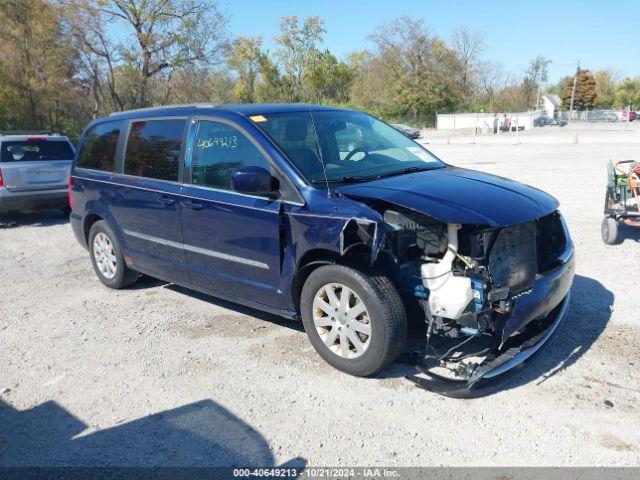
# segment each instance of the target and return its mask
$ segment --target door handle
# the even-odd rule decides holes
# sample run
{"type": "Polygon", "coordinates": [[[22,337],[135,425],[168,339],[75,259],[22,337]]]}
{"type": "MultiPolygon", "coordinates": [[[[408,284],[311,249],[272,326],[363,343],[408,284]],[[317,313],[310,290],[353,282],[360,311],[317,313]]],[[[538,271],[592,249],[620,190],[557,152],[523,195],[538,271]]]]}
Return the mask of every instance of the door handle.
{"type": "Polygon", "coordinates": [[[164,205],[170,206],[175,204],[175,200],[167,196],[159,195],[156,196],[158,202],[164,205]]]}
{"type": "Polygon", "coordinates": [[[188,200],[182,200],[182,205],[187,208],[194,210],[199,210],[203,209],[203,205],[201,203],[195,202],[188,200]]]}

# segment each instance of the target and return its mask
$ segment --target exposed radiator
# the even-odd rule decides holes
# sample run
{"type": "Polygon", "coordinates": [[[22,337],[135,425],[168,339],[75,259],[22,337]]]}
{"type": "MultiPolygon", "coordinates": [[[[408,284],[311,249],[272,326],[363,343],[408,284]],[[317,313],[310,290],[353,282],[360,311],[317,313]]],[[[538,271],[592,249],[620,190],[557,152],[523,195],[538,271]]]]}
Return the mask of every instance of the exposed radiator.
{"type": "Polygon", "coordinates": [[[529,287],[533,281],[538,269],[536,237],[536,225],[534,221],[512,226],[500,231],[491,251],[489,259],[489,269],[494,282],[494,288],[509,287],[515,292],[520,287],[524,289],[529,287]]]}

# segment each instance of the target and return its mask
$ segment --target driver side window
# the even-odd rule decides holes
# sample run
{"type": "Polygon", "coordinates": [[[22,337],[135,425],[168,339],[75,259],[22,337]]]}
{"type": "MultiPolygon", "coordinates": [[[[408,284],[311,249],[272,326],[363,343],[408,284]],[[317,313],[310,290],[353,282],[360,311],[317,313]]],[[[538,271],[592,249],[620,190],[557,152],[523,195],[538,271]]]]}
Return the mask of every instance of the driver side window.
{"type": "Polygon", "coordinates": [[[250,140],[242,133],[232,126],[224,123],[215,121],[203,120],[198,123],[197,131],[193,146],[192,161],[192,184],[227,190],[231,190],[231,176],[234,169],[247,166],[260,166],[272,172],[270,163],[250,140]]]}

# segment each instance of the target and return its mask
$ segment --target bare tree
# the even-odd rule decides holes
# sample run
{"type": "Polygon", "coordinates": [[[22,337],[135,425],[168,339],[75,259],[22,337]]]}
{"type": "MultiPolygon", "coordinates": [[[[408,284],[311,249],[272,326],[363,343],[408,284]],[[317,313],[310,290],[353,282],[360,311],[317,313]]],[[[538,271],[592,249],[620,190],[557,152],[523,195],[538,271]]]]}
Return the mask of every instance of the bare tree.
{"type": "Polygon", "coordinates": [[[523,89],[527,90],[526,107],[534,106],[534,108],[539,109],[542,86],[543,83],[548,81],[548,67],[552,62],[551,60],[546,58],[539,54],[535,59],[531,61],[529,66],[525,73],[523,84],[523,89]],[[535,106],[530,99],[532,95],[532,91],[534,88],[537,90],[535,106]]]}
{"type": "Polygon", "coordinates": [[[64,20],[73,39],[75,48],[78,53],[79,67],[79,78],[85,89],[89,91],[93,101],[92,117],[94,118],[105,111],[122,110],[126,107],[118,87],[116,68],[123,60],[115,44],[107,32],[107,22],[104,14],[93,4],[86,2],[79,3],[74,0],[63,0],[59,3],[65,8],[64,20]]]}
{"type": "Polygon", "coordinates": [[[497,113],[507,111],[512,111],[516,110],[518,105],[522,103],[521,97],[520,80],[512,74],[505,72],[501,64],[494,62],[487,61],[481,62],[478,66],[478,75],[479,89],[478,94],[480,102],[486,105],[490,111],[497,113]]]}
{"type": "MultiPolygon", "coordinates": [[[[86,10],[102,17],[106,24],[124,25],[130,34],[129,41],[117,43],[116,48],[119,56],[116,66],[112,48],[107,48],[106,37],[94,29],[87,39],[94,53],[105,60],[113,85],[114,98],[118,97],[115,82],[118,67],[127,66],[127,71],[121,72],[124,76],[131,71],[135,72],[133,81],[135,88],[133,97],[129,99],[130,107],[140,107],[148,104],[151,79],[161,74],[169,75],[172,70],[194,66],[215,65],[223,62],[223,49],[226,44],[226,18],[219,10],[216,2],[212,0],[86,0],[86,10]]],[[[115,100],[119,109],[124,107],[124,99],[115,100]]]]}
{"type": "Polygon", "coordinates": [[[482,56],[486,49],[485,41],[482,34],[472,31],[468,26],[459,26],[454,29],[452,40],[452,47],[459,59],[461,64],[461,85],[466,101],[470,98],[473,93],[478,74],[478,70],[481,66],[482,56]]]}

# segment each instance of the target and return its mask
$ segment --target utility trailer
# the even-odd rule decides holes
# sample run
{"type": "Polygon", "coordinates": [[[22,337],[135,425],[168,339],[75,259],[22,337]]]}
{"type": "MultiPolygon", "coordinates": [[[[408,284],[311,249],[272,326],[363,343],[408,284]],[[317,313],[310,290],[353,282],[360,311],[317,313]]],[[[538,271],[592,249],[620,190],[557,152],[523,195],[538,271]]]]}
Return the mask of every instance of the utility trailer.
{"type": "Polygon", "coordinates": [[[608,178],[604,209],[604,217],[601,228],[602,239],[605,243],[611,245],[617,244],[621,240],[620,223],[632,227],[640,227],[640,164],[634,160],[624,160],[614,163],[610,160],[607,167],[607,174],[608,178]]]}

